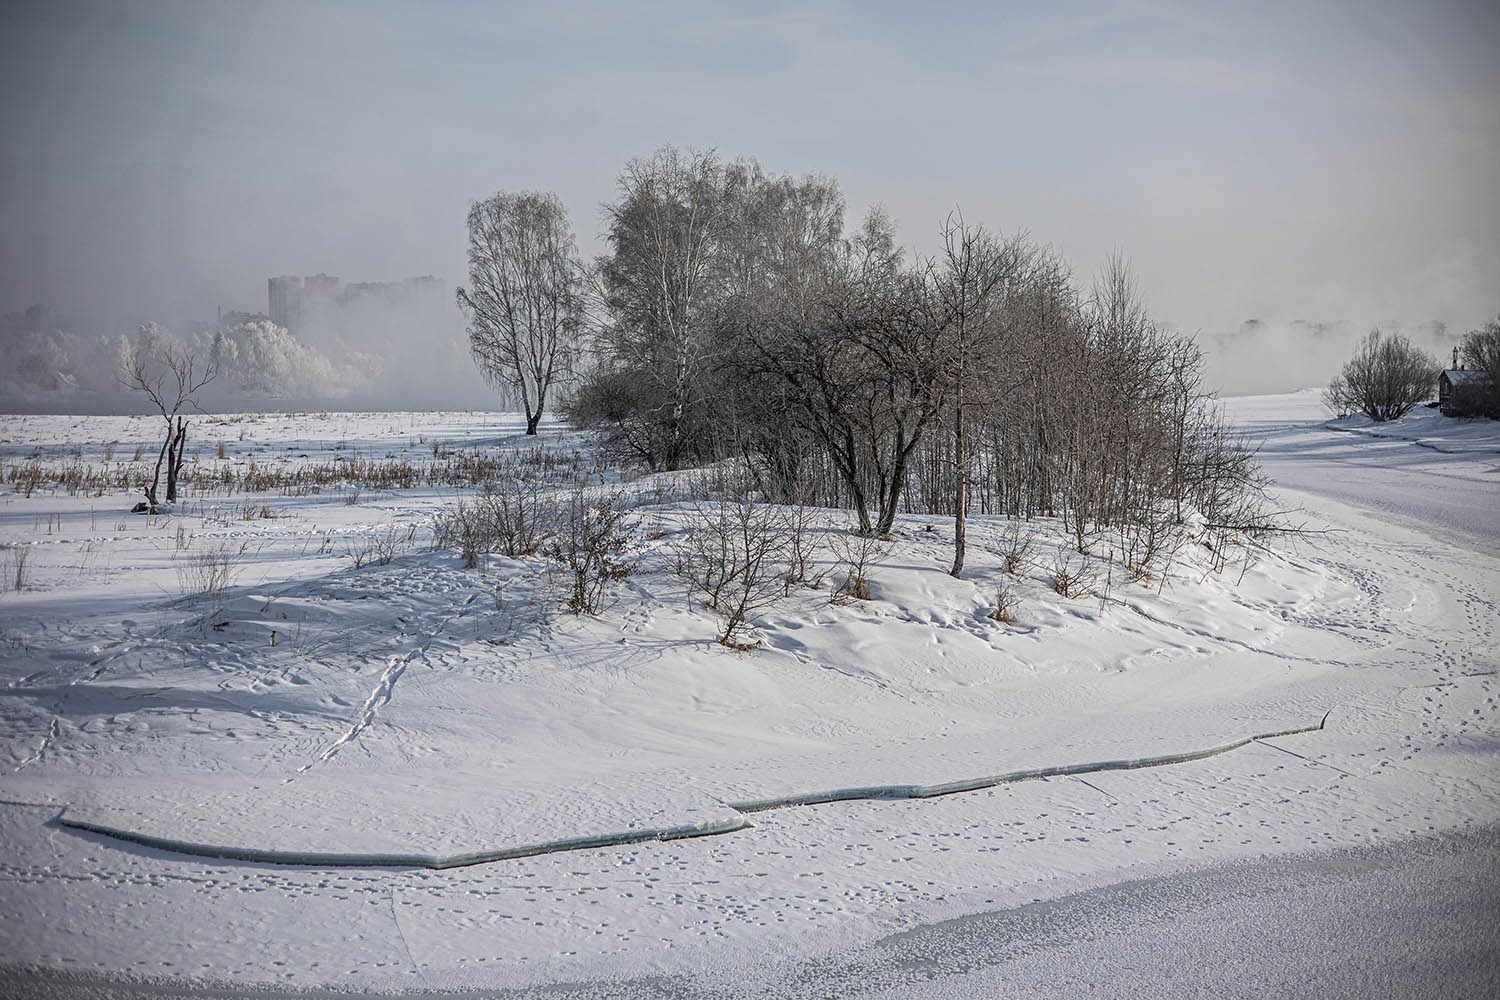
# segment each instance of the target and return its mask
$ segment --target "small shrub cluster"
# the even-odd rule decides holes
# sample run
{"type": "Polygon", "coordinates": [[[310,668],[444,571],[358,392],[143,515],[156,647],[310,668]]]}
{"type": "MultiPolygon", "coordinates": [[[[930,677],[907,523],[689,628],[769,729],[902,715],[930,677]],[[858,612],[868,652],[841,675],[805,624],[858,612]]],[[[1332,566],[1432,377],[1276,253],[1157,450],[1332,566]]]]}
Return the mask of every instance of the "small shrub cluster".
{"type": "Polygon", "coordinates": [[[627,557],[628,548],[634,536],[635,525],[628,513],[623,492],[591,491],[576,487],[569,495],[563,509],[563,517],[546,548],[547,554],[564,569],[569,583],[564,604],[573,614],[598,614],[606,607],[608,592],[613,584],[629,575],[632,567],[627,557]]]}
{"type": "Polygon", "coordinates": [[[392,526],[382,531],[371,531],[355,538],[346,545],[345,554],[351,561],[353,569],[358,570],[371,565],[379,566],[388,565],[398,552],[410,548],[415,542],[416,526],[412,525],[403,532],[400,528],[392,526]]]}
{"type": "Polygon", "coordinates": [[[176,559],[176,569],[183,596],[188,599],[207,600],[215,609],[221,604],[238,570],[236,566],[237,557],[243,554],[243,549],[237,549],[231,542],[221,542],[176,559]]]}
{"type": "Polygon", "coordinates": [[[725,622],[718,642],[732,648],[747,648],[741,638],[756,616],[787,595],[793,578],[800,570],[805,575],[808,558],[808,537],[805,521],[799,526],[786,508],[765,503],[743,489],[739,494],[700,505],[690,513],[687,530],[677,548],[676,570],[725,622]]]}
{"type": "Polygon", "coordinates": [[[605,606],[610,585],[630,574],[631,566],[626,554],[637,530],[623,491],[592,490],[575,485],[563,493],[532,477],[509,476],[486,484],[475,496],[461,499],[434,521],[434,547],[459,549],[466,568],[480,568],[488,555],[496,553],[513,558],[542,554],[560,566],[568,579],[564,605],[575,614],[598,614],[605,606]]]}
{"type": "Polygon", "coordinates": [[[5,588],[19,592],[27,588],[29,577],[28,567],[30,554],[29,546],[5,547],[3,568],[0,572],[5,588]]]}

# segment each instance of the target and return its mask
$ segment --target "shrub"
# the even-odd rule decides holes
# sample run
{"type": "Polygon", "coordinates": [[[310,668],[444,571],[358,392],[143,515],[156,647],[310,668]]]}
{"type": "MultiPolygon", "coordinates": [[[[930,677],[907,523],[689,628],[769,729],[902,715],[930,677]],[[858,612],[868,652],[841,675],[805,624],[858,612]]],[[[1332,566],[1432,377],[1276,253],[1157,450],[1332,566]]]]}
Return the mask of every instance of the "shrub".
{"type": "Polygon", "coordinates": [[[1060,596],[1067,598],[1082,596],[1092,584],[1095,574],[1087,556],[1080,555],[1076,557],[1064,550],[1060,550],[1054,558],[1051,580],[1052,589],[1060,596]]]}
{"type": "Polygon", "coordinates": [[[1029,559],[1035,535],[1031,530],[1023,534],[1018,520],[1013,525],[1002,543],[1001,556],[1002,566],[1007,573],[1017,576],[1025,567],[1029,559]]]}
{"type": "Polygon", "coordinates": [[[1015,611],[1019,604],[1019,599],[1010,586],[1002,586],[996,590],[995,606],[988,617],[1005,624],[1013,624],[1015,611]]]}
{"type": "Polygon", "coordinates": [[[177,573],[184,597],[205,599],[217,608],[222,602],[237,571],[234,564],[238,552],[229,542],[223,542],[182,558],[177,563],[177,573]]]}
{"type": "Polygon", "coordinates": [[[873,534],[863,534],[852,528],[846,533],[830,536],[830,543],[844,572],[844,580],[830,598],[835,603],[847,603],[858,600],[868,600],[870,596],[869,567],[886,548],[886,543],[873,534]]]}
{"type": "Polygon", "coordinates": [[[26,547],[6,547],[5,552],[5,560],[3,574],[4,583],[18,592],[25,589],[28,581],[28,565],[30,549],[26,547]]]}
{"type": "Polygon", "coordinates": [[[1361,343],[1353,357],[1325,390],[1324,403],[1331,411],[1341,416],[1361,411],[1377,422],[1397,419],[1433,395],[1439,368],[1435,360],[1400,334],[1384,335],[1378,330],[1372,330],[1361,343]]]}
{"type": "Polygon", "coordinates": [[[746,648],[740,638],[757,614],[783,598],[788,593],[789,559],[796,531],[787,510],[756,500],[749,492],[699,507],[690,517],[689,527],[678,550],[677,570],[706,601],[708,606],[722,615],[726,624],[718,642],[732,648],[746,648]]]}
{"type": "Polygon", "coordinates": [[[416,528],[414,524],[403,534],[399,528],[391,527],[382,532],[373,530],[350,541],[346,547],[346,556],[351,559],[353,569],[358,570],[367,565],[386,565],[391,562],[398,550],[410,547],[415,537],[416,528]]]}
{"type": "Polygon", "coordinates": [[[567,609],[576,615],[600,613],[604,609],[609,587],[630,574],[631,566],[625,557],[636,528],[626,512],[624,491],[601,492],[575,487],[561,509],[561,517],[553,538],[546,548],[547,554],[563,567],[568,577],[567,609]]]}

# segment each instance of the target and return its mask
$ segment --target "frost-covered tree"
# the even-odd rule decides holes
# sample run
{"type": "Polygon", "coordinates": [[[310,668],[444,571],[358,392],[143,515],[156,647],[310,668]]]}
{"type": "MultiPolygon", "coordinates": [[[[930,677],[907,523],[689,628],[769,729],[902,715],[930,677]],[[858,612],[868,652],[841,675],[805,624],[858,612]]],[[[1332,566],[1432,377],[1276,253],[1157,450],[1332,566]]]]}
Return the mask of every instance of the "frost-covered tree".
{"type": "Polygon", "coordinates": [[[535,435],[550,392],[569,372],[584,317],[583,270],[565,209],[555,194],[539,192],[499,193],[472,206],[468,215],[470,288],[457,288],[457,300],[469,317],[470,351],[486,378],[495,386],[509,386],[517,393],[526,413],[526,434],[535,435]]]}
{"type": "Polygon", "coordinates": [[[252,319],[214,332],[207,344],[207,356],[217,372],[241,391],[252,396],[307,398],[328,395],[339,396],[368,381],[368,376],[357,369],[352,361],[336,367],[325,355],[301,341],[284,328],[264,319],[252,319]]]}
{"type": "Polygon", "coordinates": [[[608,251],[598,263],[602,298],[610,319],[602,336],[610,374],[626,373],[642,409],[650,411],[652,419],[634,422],[634,432],[646,448],[644,456],[654,467],[675,468],[697,451],[705,421],[705,367],[714,350],[715,328],[712,318],[720,285],[718,267],[730,214],[729,173],[713,152],[682,151],[667,145],[648,158],[630,161],[618,179],[618,200],[604,206],[608,251]]]}

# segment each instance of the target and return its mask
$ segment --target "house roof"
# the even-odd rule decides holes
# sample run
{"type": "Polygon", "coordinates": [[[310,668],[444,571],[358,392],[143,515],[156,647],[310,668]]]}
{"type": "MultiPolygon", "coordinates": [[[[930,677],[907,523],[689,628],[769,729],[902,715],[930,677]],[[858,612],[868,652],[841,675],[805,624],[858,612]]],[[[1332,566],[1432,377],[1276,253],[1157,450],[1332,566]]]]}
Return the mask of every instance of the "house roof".
{"type": "Polygon", "coordinates": [[[1452,369],[1443,371],[1442,376],[1446,378],[1452,386],[1475,387],[1489,385],[1491,381],[1490,373],[1480,370],[1458,369],[1452,369]]]}

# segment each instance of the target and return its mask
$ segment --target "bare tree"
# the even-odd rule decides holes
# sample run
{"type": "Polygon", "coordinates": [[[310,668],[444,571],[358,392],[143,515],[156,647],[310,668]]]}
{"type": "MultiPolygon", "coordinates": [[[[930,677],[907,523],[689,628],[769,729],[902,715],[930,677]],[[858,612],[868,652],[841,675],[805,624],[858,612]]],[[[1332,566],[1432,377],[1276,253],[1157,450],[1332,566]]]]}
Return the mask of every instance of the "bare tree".
{"type": "Polygon", "coordinates": [[[499,192],[469,207],[469,288],[458,288],[459,305],[469,315],[469,350],[490,384],[514,388],[526,415],[526,434],[536,434],[550,390],[567,374],[583,318],[582,267],[562,203],[554,193],[528,191],[516,193],[499,192]]]}
{"type": "Polygon", "coordinates": [[[1435,360],[1400,334],[1385,335],[1373,328],[1356,350],[1355,354],[1325,390],[1324,400],[1329,409],[1341,415],[1361,411],[1377,422],[1397,419],[1432,396],[1438,374],[1438,366],[1435,360]]]}
{"type": "Polygon", "coordinates": [[[1005,360],[999,337],[1002,298],[1019,276],[1027,253],[1024,238],[999,241],[979,226],[969,227],[957,211],[943,225],[944,246],[939,260],[931,267],[932,294],[930,298],[942,334],[941,353],[947,389],[953,452],[955,541],[954,560],[948,573],[958,579],[963,571],[966,552],[966,528],[972,472],[982,439],[969,428],[970,410],[981,411],[995,402],[1003,389],[999,383],[1005,360]]]}
{"type": "Polygon", "coordinates": [[[145,490],[148,511],[158,507],[158,487],[164,462],[167,470],[166,503],[175,503],[185,444],[187,423],[179,414],[185,405],[191,404],[192,396],[216,377],[216,367],[210,362],[200,370],[200,361],[194,352],[170,339],[153,322],[142,326],[137,340],[131,347],[122,364],[118,379],[124,387],[144,393],[165,422],[165,437],[154,468],[152,481],[145,490]]]}
{"type": "Polygon", "coordinates": [[[769,318],[755,336],[754,364],[786,389],[787,416],[823,447],[846,490],[861,533],[887,537],[892,529],[913,456],[942,405],[944,387],[937,326],[923,299],[922,276],[904,267],[894,236],[894,225],[878,207],[870,212],[857,236],[841,245],[809,296],[807,308],[769,318]]]}
{"type": "Polygon", "coordinates": [[[582,266],[564,207],[555,194],[539,192],[499,193],[472,206],[468,215],[470,289],[457,288],[457,300],[469,317],[470,351],[484,374],[496,386],[511,386],[518,394],[527,417],[526,434],[536,435],[550,389],[566,375],[583,320],[582,266]]]}
{"type": "Polygon", "coordinates": [[[660,430],[660,439],[651,443],[648,457],[655,467],[676,469],[689,449],[701,367],[710,353],[712,326],[708,318],[718,246],[726,219],[726,172],[713,152],[683,152],[666,145],[648,159],[631,160],[618,179],[619,201],[604,206],[610,251],[599,263],[602,298],[612,320],[606,333],[613,361],[645,385],[639,386],[660,430]]]}
{"type": "Polygon", "coordinates": [[[1480,397],[1478,410],[1492,417],[1500,418],[1500,320],[1487,323],[1484,327],[1469,332],[1462,340],[1461,349],[1463,364],[1468,368],[1486,373],[1489,377],[1488,385],[1480,384],[1474,391],[1480,397]]]}

